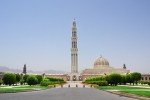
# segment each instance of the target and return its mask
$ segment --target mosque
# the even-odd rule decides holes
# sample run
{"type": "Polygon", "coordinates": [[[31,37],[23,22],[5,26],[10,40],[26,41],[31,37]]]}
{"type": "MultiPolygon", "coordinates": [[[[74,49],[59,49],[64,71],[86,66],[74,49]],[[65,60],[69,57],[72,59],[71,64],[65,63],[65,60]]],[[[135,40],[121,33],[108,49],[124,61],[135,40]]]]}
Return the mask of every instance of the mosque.
{"type": "MultiPolygon", "coordinates": [[[[110,66],[109,61],[105,58],[102,56],[101,56],[95,60],[94,65],[93,63],[93,68],[89,69],[85,69],[80,72],[78,70],[78,54],[77,39],[78,39],[77,36],[77,32],[76,23],[75,19],[73,20],[72,29],[71,46],[71,72],[68,74],[50,74],[44,73],[43,76],[46,77],[62,78],[66,81],[83,81],[88,78],[102,75],[108,75],[112,73],[126,74],[130,73],[130,70],[127,70],[125,63],[122,68],[117,68],[110,66]]],[[[142,74],[142,76],[141,80],[148,81],[150,81],[150,74],[142,74]]],[[[24,65],[23,72],[22,74],[26,74],[26,65],[24,65]]],[[[3,75],[3,73],[0,73],[0,80],[2,79],[3,75]]]]}
{"type": "Polygon", "coordinates": [[[54,77],[60,77],[65,79],[63,80],[72,81],[83,81],[87,78],[101,75],[105,75],[113,73],[113,72],[121,74],[126,74],[130,72],[130,70],[127,70],[125,64],[124,65],[122,68],[114,68],[110,66],[108,60],[103,57],[102,56],[97,59],[96,60],[94,63],[93,69],[86,69],[80,72],[78,72],[78,54],[77,39],[78,39],[77,36],[77,30],[76,23],[75,19],[73,20],[72,29],[71,45],[71,73],[67,74],[59,75],[47,75],[45,76],[54,77]]]}

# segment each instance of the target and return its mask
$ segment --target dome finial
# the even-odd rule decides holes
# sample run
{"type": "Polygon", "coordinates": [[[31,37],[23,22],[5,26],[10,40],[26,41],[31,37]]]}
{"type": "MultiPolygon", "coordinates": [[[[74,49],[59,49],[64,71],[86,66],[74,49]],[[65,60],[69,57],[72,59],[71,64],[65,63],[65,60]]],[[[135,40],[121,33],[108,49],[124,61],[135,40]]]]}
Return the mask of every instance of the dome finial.
{"type": "Polygon", "coordinates": [[[74,17],[73,22],[73,26],[76,27],[76,22],[74,17]]]}

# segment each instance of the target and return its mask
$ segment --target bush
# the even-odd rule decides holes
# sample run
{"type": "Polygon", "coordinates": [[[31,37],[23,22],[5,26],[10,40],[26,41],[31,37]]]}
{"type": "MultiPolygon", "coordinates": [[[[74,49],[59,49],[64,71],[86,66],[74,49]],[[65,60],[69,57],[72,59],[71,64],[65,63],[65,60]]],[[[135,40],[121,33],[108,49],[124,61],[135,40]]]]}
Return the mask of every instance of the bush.
{"type": "Polygon", "coordinates": [[[43,86],[48,86],[50,83],[50,81],[46,81],[45,80],[41,81],[40,85],[43,86]]]}
{"type": "Polygon", "coordinates": [[[94,81],[89,84],[96,84],[100,86],[107,86],[108,84],[108,82],[104,80],[100,81],[94,81]]]}
{"type": "Polygon", "coordinates": [[[102,86],[107,86],[108,84],[108,82],[106,81],[99,81],[97,85],[102,86]]]}
{"type": "Polygon", "coordinates": [[[101,76],[96,76],[98,77],[87,78],[85,81],[85,82],[94,81],[98,81],[105,80],[105,77],[101,76]]]}
{"type": "Polygon", "coordinates": [[[144,84],[148,84],[148,81],[138,81],[143,85],[144,84]]]}
{"type": "Polygon", "coordinates": [[[10,85],[15,84],[16,80],[16,78],[15,74],[10,73],[6,73],[5,75],[4,73],[3,79],[2,79],[4,84],[6,85],[10,85]]]}
{"type": "Polygon", "coordinates": [[[56,78],[48,77],[45,79],[47,79],[52,82],[63,82],[65,81],[61,78],[56,78]]]}
{"type": "Polygon", "coordinates": [[[25,83],[27,82],[27,78],[30,76],[28,75],[27,74],[23,76],[23,79],[25,83]]]}
{"type": "Polygon", "coordinates": [[[91,84],[96,84],[100,86],[107,86],[108,84],[108,83],[105,78],[104,76],[99,76],[95,77],[86,79],[84,83],[91,84]]]}
{"type": "Polygon", "coordinates": [[[1,81],[0,79],[0,85],[4,84],[3,83],[2,79],[1,81]]]}
{"type": "Polygon", "coordinates": [[[127,74],[125,77],[126,83],[130,83],[130,86],[132,82],[133,84],[133,80],[131,78],[131,74],[127,74]]]}
{"type": "Polygon", "coordinates": [[[149,87],[150,86],[150,82],[148,82],[149,87]]]}
{"type": "Polygon", "coordinates": [[[40,84],[43,79],[42,75],[36,75],[36,77],[38,80],[38,84],[40,84]]]}
{"type": "Polygon", "coordinates": [[[56,84],[60,84],[65,83],[63,79],[59,78],[55,78],[47,77],[49,78],[44,78],[43,81],[41,81],[40,85],[42,86],[46,86],[56,84]]]}
{"type": "Polygon", "coordinates": [[[31,75],[32,76],[28,76],[27,81],[28,85],[31,85],[29,86],[34,85],[35,85],[39,82],[38,81],[36,77],[31,75]]]}
{"type": "Polygon", "coordinates": [[[115,85],[115,86],[119,83],[121,83],[122,77],[121,75],[116,73],[111,73],[113,74],[110,74],[108,78],[109,82],[111,85],[115,85]]]}
{"type": "Polygon", "coordinates": [[[20,85],[23,85],[24,84],[24,80],[20,80],[20,85]]]}
{"type": "Polygon", "coordinates": [[[121,84],[122,82],[125,86],[126,84],[126,76],[124,75],[122,75],[121,84]]]}
{"type": "Polygon", "coordinates": [[[142,84],[146,84],[150,85],[150,81],[140,81],[141,84],[144,85],[142,84]]]}
{"type": "Polygon", "coordinates": [[[141,81],[141,73],[136,72],[132,72],[134,73],[131,73],[131,79],[133,82],[133,86],[135,82],[137,85],[137,83],[140,79],[141,81]]]}
{"type": "Polygon", "coordinates": [[[19,74],[15,74],[16,76],[16,83],[20,82],[21,76],[19,74]]]}

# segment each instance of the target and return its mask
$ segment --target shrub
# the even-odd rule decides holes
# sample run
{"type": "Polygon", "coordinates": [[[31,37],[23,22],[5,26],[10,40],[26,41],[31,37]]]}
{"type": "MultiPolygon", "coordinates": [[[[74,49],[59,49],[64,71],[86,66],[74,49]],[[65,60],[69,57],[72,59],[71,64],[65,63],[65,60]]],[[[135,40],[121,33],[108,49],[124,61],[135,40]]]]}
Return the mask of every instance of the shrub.
{"type": "Polygon", "coordinates": [[[42,75],[36,75],[36,77],[38,80],[38,84],[40,84],[43,79],[42,75]]]}
{"type": "Polygon", "coordinates": [[[10,73],[6,73],[5,75],[4,73],[3,79],[2,79],[4,84],[6,85],[10,85],[15,84],[16,80],[16,78],[15,74],[10,73]]]}
{"type": "Polygon", "coordinates": [[[20,80],[20,84],[23,85],[24,84],[24,80],[20,80]]]}
{"type": "Polygon", "coordinates": [[[100,81],[105,80],[105,77],[103,76],[96,76],[98,77],[87,78],[85,81],[85,82],[96,81],[100,81]]]}
{"type": "Polygon", "coordinates": [[[125,86],[126,82],[125,76],[126,77],[127,76],[123,75],[122,74],[121,84],[122,82],[125,86]]]}
{"type": "Polygon", "coordinates": [[[45,80],[41,81],[40,85],[43,86],[48,86],[50,82],[51,81],[43,81],[45,80]]]}
{"type": "Polygon", "coordinates": [[[131,73],[131,79],[133,82],[133,86],[135,82],[137,85],[137,83],[140,79],[141,81],[141,73],[136,72],[132,72],[134,73],[131,73]]]}
{"type": "Polygon", "coordinates": [[[132,82],[133,84],[133,80],[131,78],[131,74],[127,74],[125,77],[126,83],[130,83],[130,86],[132,82]]]}
{"type": "Polygon", "coordinates": [[[111,73],[113,74],[110,74],[108,78],[109,82],[111,85],[115,85],[115,86],[119,83],[121,83],[122,77],[121,75],[116,73],[111,73]]]}
{"type": "Polygon", "coordinates": [[[49,77],[45,78],[50,80],[48,81],[55,82],[63,82],[65,81],[61,78],[56,78],[49,77]]]}
{"type": "Polygon", "coordinates": [[[148,82],[149,87],[150,86],[150,82],[148,82]]]}
{"type": "Polygon", "coordinates": [[[56,84],[60,84],[65,83],[63,79],[59,78],[55,78],[47,77],[49,78],[44,78],[43,81],[41,81],[40,85],[42,86],[46,86],[56,84]]]}
{"type": "Polygon", "coordinates": [[[100,86],[107,86],[108,84],[108,83],[105,78],[104,76],[96,76],[98,77],[87,78],[84,83],[91,84],[96,84],[100,86]]]}
{"type": "Polygon", "coordinates": [[[23,79],[25,83],[27,82],[27,78],[30,76],[28,75],[27,74],[23,76],[23,79]]]}
{"type": "Polygon", "coordinates": [[[150,85],[150,81],[140,81],[141,84],[144,85],[142,84],[146,84],[150,85]]]}
{"type": "Polygon", "coordinates": [[[21,76],[19,74],[15,74],[16,76],[16,83],[20,82],[21,76]]]}
{"type": "Polygon", "coordinates": [[[109,80],[109,75],[107,75],[104,77],[105,79],[108,83],[109,84],[110,83],[109,80]]]}
{"type": "Polygon", "coordinates": [[[27,80],[28,85],[32,86],[30,85],[35,85],[39,82],[38,81],[36,77],[31,75],[31,77],[30,75],[27,79],[27,80]]]}
{"type": "Polygon", "coordinates": [[[148,84],[148,81],[138,81],[143,85],[144,84],[148,84]]]}
{"type": "Polygon", "coordinates": [[[106,81],[97,81],[97,85],[102,86],[107,86],[108,84],[108,82],[106,81]]]}
{"type": "Polygon", "coordinates": [[[2,79],[1,81],[0,79],[0,85],[4,84],[3,83],[2,79]]]}

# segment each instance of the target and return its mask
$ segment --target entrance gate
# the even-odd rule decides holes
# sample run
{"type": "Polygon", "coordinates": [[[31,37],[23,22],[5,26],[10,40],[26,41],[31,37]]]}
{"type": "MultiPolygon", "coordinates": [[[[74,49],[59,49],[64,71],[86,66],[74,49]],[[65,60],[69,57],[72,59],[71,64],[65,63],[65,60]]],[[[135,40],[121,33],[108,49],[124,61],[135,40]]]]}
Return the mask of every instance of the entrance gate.
{"type": "Polygon", "coordinates": [[[78,80],[75,78],[77,78],[74,74],[72,78],[74,82],[75,81],[78,80]]]}

